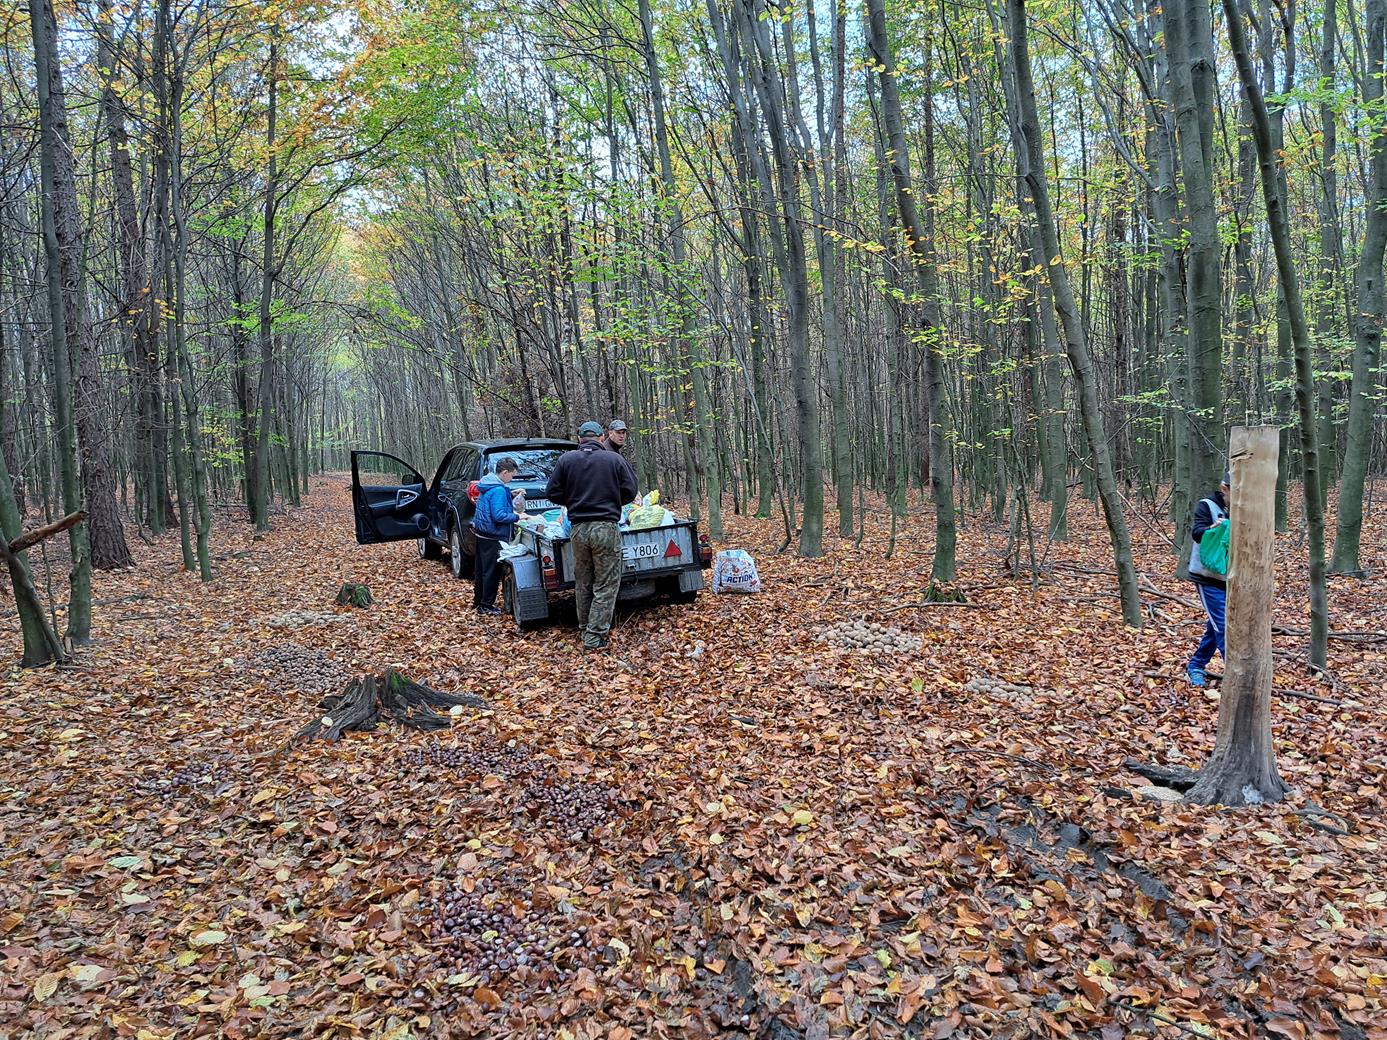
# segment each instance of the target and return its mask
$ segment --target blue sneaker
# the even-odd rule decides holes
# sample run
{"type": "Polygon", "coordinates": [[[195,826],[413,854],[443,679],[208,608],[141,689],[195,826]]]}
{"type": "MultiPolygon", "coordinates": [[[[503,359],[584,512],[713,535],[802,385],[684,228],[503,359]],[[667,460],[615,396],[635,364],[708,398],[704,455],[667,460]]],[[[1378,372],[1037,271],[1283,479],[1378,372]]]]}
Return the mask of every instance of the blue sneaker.
{"type": "Polygon", "coordinates": [[[1187,667],[1187,673],[1190,684],[1195,687],[1204,687],[1207,685],[1206,674],[1204,668],[1187,667]]]}

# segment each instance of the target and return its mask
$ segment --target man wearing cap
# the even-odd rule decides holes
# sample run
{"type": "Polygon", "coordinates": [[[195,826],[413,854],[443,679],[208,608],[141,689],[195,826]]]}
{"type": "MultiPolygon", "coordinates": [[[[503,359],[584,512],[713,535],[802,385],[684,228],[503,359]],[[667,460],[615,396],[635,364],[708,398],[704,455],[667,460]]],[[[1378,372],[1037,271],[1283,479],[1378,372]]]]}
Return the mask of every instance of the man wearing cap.
{"type": "Polygon", "coordinates": [[[613,418],[608,422],[604,439],[605,446],[610,450],[618,454],[622,453],[629,431],[626,423],[618,418],[613,418]]]}
{"type": "Polygon", "coordinates": [[[603,427],[595,421],[585,421],[578,430],[580,447],[564,454],[554,468],[545,487],[548,499],[566,507],[572,527],[570,537],[573,550],[575,595],[579,626],[586,651],[606,649],[623,568],[618,522],[623,504],[636,497],[636,480],[627,462],[603,444],[603,427]]]}
{"type": "Polygon", "coordinates": [[[1206,531],[1215,526],[1227,522],[1230,475],[1226,470],[1219,489],[1213,496],[1201,500],[1196,507],[1191,528],[1192,544],[1189,567],[1189,577],[1196,585],[1208,619],[1200,644],[1187,665],[1187,675],[1192,686],[1201,687],[1206,685],[1206,668],[1215,651],[1225,658],[1226,578],[1203,566],[1200,556],[1200,543],[1206,531]]]}

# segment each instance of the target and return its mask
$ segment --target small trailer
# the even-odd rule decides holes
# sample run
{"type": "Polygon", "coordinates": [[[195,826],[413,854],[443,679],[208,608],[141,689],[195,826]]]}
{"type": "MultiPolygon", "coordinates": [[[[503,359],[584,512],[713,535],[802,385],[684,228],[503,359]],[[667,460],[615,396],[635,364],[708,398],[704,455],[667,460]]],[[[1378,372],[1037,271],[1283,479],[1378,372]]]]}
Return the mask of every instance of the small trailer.
{"type": "MultiPolygon", "coordinates": [[[[659,527],[620,531],[624,569],[617,601],[621,602],[666,596],[676,602],[691,603],[705,586],[703,571],[711,566],[712,552],[707,536],[698,534],[697,521],[686,520],[659,527]]],[[[523,629],[549,618],[553,596],[573,589],[573,549],[569,538],[552,538],[522,525],[516,527],[516,541],[525,552],[501,559],[504,608],[523,629]]]]}

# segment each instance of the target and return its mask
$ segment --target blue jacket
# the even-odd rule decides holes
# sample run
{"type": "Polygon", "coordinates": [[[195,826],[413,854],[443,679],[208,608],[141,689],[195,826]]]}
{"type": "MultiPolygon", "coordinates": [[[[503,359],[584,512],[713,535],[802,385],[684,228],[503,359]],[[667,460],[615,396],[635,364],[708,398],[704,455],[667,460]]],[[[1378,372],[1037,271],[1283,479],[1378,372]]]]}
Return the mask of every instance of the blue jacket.
{"type": "Polygon", "coordinates": [[[476,510],[472,523],[473,530],[478,536],[489,539],[509,541],[512,537],[512,526],[519,518],[513,507],[510,490],[494,473],[485,475],[479,482],[481,493],[476,505],[476,510]]]}

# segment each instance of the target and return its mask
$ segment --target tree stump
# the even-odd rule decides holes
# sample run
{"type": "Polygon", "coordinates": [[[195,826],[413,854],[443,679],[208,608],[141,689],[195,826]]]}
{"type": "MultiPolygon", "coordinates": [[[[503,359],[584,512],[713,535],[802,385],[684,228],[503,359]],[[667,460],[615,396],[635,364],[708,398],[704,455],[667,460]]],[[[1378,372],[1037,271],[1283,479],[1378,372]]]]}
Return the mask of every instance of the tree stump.
{"type": "Polygon", "coordinates": [[[289,741],[290,745],[320,736],[335,742],[347,731],[372,732],[381,721],[393,721],[413,729],[427,731],[448,728],[449,715],[438,713],[457,707],[485,708],[489,703],[483,698],[468,694],[454,694],[438,691],[409,679],[394,669],[389,669],[382,675],[356,677],[349,682],[341,693],[328,695],[320,703],[326,714],[304,726],[289,741]]]}
{"type": "Polygon", "coordinates": [[[369,606],[373,601],[369,588],[365,585],[352,583],[345,583],[340,588],[335,601],[337,605],[361,608],[369,606]]]}

